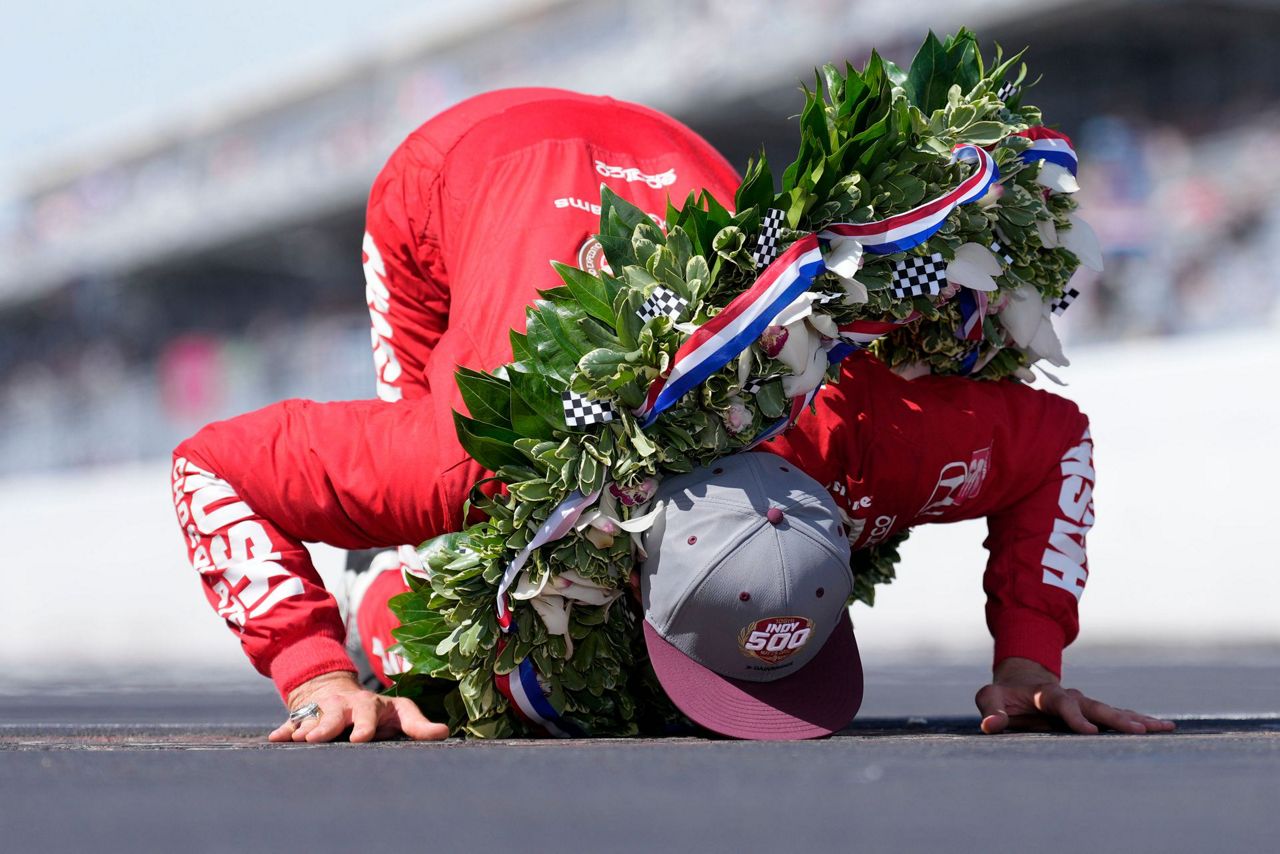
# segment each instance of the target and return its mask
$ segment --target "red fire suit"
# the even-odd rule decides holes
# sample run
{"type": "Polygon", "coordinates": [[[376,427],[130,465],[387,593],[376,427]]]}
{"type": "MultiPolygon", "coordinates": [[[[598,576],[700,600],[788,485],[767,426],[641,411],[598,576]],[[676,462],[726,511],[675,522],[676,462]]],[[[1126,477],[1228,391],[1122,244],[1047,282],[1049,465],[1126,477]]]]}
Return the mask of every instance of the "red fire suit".
{"type": "MultiPolygon", "coordinates": [[[[707,143],[670,118],[636,105],[555,90],[521,89],[473,98],[425,123],[395,151],[372,188],[363,247],[379,400],[321,404],[293,399],[206,427],[174,450],[172,495],[190,555],[211,605],[237,635],[252,663],[286,695],[302,682],[326,672],[355,669],[343,646],[344,630],[336,602],[324,588],[302,543],[317,540],[348,549],[398,546],[461,528],[464,495],[485,472],[464,453],[454,434],[450,410],[466,411],[452,377],[457,366],[489,370],[511,360],[507,329],[524,329],[524,309],[540,290],[559,284],[551,259],[594,270],[605,262],[594,240],[602,182],[661,221],[668,197],[679,203],[691,190],[705,188],[729,204],[739,177],[707,143]]],[[[865,548],[915,524],[987,517],[987,621],[995,640],[995,657],[1024,656],[1060,673],[1062,649],[1077,635],[1077,601],[1088,576],[1084,538],[1093,520],[1091,442],[1086,419],[1069,400],[1013,382],[986,383],[954,378],[901,379],[866,353],[845,360],[840,382],[825,389],[794,430],[764,447],[790,460],[828,488],[844,515],[853,548],[865,548]]],[[[361,640],[389,646],[390,615],[367,624],[362,608],[361,640]]],[[[382,582],[381,601],[396,590],[382,582]]]]}

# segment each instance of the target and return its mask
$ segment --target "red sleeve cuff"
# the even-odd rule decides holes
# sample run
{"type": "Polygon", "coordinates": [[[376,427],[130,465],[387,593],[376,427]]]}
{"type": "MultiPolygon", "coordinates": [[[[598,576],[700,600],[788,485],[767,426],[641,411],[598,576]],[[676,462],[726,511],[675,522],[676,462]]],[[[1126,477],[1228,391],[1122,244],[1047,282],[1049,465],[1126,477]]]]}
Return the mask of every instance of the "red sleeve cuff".
{"type": "Polygon", "coordinates": [[[1010,657],[1026,658],[1036,662],[1061,678],[1062,654],[1066,641],[1064,629],[1053,619],[1039,612],[1021,608],[1015,608],[1002,611],[991,618],[990,626],[995,642],[993,666],[1010,657]]]}
{"type": "Polygon", "coordinates": [[[330,672],[345,671],[356,673],[357,669],[346,652],[344,642],[339,631],[326,627],[283,648],[276,654],[269,667],[269,673],[283,699],[287,702],[288,695],[297,687],[308,680],[330,672]]]}

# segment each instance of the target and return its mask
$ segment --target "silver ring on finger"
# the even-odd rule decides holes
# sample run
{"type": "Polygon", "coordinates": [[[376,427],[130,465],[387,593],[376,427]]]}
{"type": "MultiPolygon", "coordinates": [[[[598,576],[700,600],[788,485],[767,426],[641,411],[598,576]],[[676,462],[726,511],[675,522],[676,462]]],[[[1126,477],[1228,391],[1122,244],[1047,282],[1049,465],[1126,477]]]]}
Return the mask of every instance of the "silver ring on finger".
{"type": "Polygon", "coordinates": [[[322,711],[318,703],[311,702],[289,712],[288,718],[288,722],[296,726],[308,719],[312,718],[319,720],[322,715],[322,711]]]}

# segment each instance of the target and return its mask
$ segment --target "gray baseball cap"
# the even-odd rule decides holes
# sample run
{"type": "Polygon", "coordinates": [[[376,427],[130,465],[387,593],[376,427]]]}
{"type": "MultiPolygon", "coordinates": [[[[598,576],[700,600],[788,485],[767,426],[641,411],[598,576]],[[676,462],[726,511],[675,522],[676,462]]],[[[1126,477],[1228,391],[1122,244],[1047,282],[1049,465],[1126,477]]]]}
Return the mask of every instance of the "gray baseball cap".
{"type": "Polygon", "coordinates": [[[669,697],[690,719],[715,732],[743,739],[795,739],[825,736],[849,724],[863,697],[861,664],[846,605],[852,586],[848,544],[835,503],[823,487],[788,461],[771,453],[749,452],[723,458],[712,465],[664,480],[655,497],[661,510],[644,543],[648,554],[640,573],[646,643],[654,670],[669,697]]]}

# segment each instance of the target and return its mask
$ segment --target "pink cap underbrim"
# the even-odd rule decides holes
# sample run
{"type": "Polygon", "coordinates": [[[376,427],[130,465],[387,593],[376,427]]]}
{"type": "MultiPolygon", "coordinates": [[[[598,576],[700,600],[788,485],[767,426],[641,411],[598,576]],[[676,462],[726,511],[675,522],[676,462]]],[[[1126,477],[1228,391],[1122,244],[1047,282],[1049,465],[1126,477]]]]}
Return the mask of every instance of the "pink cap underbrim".
{"type": "Polygon", "coordinates": [[[726,678],[701,665],[665,640],[646,620],[643,624],[646,643],[654,671],[668,696],[681,711],[698,724],[717,733],[743,739],[766,740],[796,740],[827,736],[849,725],[859,709],[863,693],[863,669],[847,610],[821,650],[800,671],[768,683],[726,678]]]}

